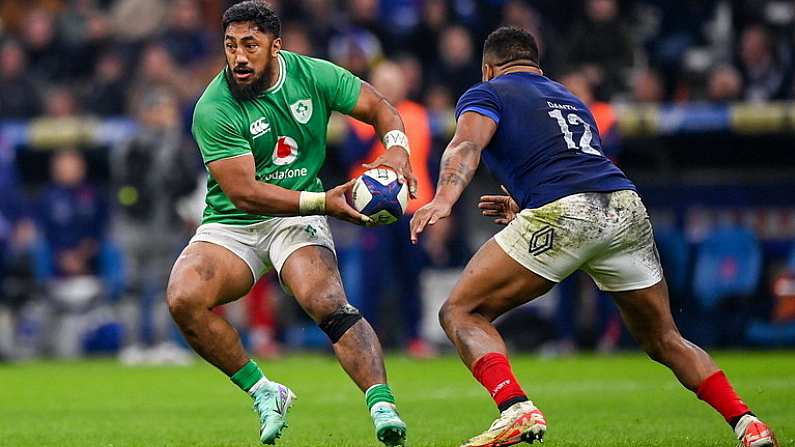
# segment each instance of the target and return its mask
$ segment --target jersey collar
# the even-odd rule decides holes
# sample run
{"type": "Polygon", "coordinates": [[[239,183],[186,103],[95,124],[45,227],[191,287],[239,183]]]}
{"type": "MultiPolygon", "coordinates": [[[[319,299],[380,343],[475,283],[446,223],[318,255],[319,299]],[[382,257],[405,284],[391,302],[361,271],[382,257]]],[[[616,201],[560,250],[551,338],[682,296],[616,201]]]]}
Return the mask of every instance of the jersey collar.
{"type": "Polygon", "coordinates": [[[275,93],[279,91],[283,85],[286,79],[286,71],[287,73],[286,61],[279,52],[277,61],[279,64],[279,77],[274,85],[267,89],[264,93],[267,94],[275,93]]]}

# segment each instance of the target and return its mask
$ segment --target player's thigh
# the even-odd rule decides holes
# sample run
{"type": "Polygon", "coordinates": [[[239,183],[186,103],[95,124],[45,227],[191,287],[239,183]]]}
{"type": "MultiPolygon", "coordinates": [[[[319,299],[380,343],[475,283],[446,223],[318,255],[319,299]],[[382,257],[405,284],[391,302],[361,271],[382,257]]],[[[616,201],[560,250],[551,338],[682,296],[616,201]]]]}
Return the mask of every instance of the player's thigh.
{"type": "Polygon", "coordinates": [[[470,260],[445,305],[445,311],[476,312],[492,320],[500,315],[549,291],[555,283],[529,270],[506,253],[494,240],[490,238],[470,260]]]}
{"type": "Polygon", "coordinates": [[[210,242],[198,241],[189,244],[183,251],[175,263],[170,276],[167,297],[170,305],[191,305],[200,304],[209,308],[229,302],[239,298],[246,294],[252,286],[254,281],[251,269],[240,257],[225,247],[210,242]]]}
{"type": "Polygon", "coordinates": [[[621,315],[627,327],[635,338],[647,352],[653,353],[658,350],[669,341],[677,341],[680,336],[670,310],[668,290],[664,279],[653,285],[642,289],[612,293],[621,315]]]}
{"type": "Polygon", "coordinates": [[[289,255],[281,268],[280,276],[283,283],[295,297],[297,301],[310,317],[317,322],[321,321],[327,316],[338,310],[347,303],[335,255],[328,247],[320,245],[308,245],[297,249],[289,255]]]}

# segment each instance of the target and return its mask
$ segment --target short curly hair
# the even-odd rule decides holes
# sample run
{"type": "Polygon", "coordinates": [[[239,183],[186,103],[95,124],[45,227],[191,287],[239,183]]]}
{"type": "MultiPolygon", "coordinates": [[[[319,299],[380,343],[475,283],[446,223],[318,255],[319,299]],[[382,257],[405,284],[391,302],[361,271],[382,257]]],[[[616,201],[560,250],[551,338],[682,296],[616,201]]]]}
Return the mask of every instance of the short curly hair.
{"type": "Polygon", "coordinates": [[[531,62],[534,66],[539,66],[539,48],[536,38],[529,32],[521,28],[510,26],[503,26],[492,32],[485,41],[483,50],[484,56],[488,56],[494,61],[495,65],[502,65],[515,60],[526,60],[531,62]]]}
{"type": "Polygon", "coordinates": [[[224,12],[222,20],[222,30],[225,32],[230,23],[237,22],[253,22],[262,32],[271,34],[275,37],[281,37],[281,22],[278,16],[270,5],[262,0],[246,0],[231,6],[224,12]]]}

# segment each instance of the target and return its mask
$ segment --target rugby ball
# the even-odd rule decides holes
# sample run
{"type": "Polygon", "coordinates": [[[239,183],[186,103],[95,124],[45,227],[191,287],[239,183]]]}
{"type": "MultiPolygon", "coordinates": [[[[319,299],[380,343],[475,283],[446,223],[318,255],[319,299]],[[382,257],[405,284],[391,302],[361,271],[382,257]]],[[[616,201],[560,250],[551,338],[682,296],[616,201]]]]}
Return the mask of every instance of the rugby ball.
{"type": "Polygon", "coordinates": [[[390,168],[381,167],[367,170],[357,178],[352,189],[352,205],[359,212],[371,218],[376,225],[382,225],[394,223],[404,214],[408,198],[408,189],[406,184],[399,182],[396,172],[390,168]]]}

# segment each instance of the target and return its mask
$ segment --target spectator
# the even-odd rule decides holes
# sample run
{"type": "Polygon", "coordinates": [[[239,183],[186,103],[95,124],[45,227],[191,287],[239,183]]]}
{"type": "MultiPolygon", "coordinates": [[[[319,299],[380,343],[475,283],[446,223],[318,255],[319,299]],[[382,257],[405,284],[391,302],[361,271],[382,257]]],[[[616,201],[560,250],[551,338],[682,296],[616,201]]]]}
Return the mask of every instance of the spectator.
{"type": "Polygon", "coordinates": [[[11,179],[0,180],[0,304],[18,305],[32,293],[33,288],[28,283],[25,288],[20,286],[20,276],[28,278],[31,274],[31,265],[29,257],[35,237],[35,227],[29,216],[24,197],[11,179]]]}
{"type": "Polygon", "coordinates": [[[324,58],[328,58],[328,44],[332,39],[337,30],[335,29],[337,13],[336,8],[333,7],[331,0],[305,0],[304,5],[306,12],[306,20],[300,22],[300,26],[306,28],[318,57],[324,58]]]}
{"type": "Polygon", "coordinates": [[[56,28],[53,15],[45,9],[33,9],[28,14],[23,24],[22,33],[23,44],[27,53],[30,66],[29,72],[25,76],[31,76],[36,79],[49,81],[62,79],[71,74],[74,62],[66,47],[60,42],[56,33],[56,28]]]}
{"type": "Polygon", "coordinates": [[[196,81],[182,71],[171,56],[165,46],[158,44],[152,44],[145,47],[140,57],[140,67],[133,82],[130,99],[141,98],[147,90],[155,88],[168,89],[177,94],[180,100],[186,100],[193,97],[196,89],[193,85],[196,81]]]}
{"type": "Polygon", "coordinates": [[[125,65],[119,53],[113,52],[106,52],[100,56],[95,66],[93,79],[87,83],[87,89],[84,95],[86,99],[86,109],[102,117],[118,116],[124,114],[126,107],[126,101],[125,92],[127,88],[127,80],[125,74],[125,65]]]}
{"type": "Polygon", "coordinates": [[[418,59],[410,53],[403,53],[396,58],[396,62],[400,67],[405,79],[407,91],[406,98],[413,100],[418,100],[422,94],[423,82],[423,67],[418,59]]]}
{"type": "Polygon", "coordinates": [[[564,50],[563,46],[557,43],[561,41],[557,34],[547,23],[534,8],[524,1],[520,0],[508,0],[504,5],[502,9],[503,25],[507,25],[514,26],[528,30],[536,37],[541,57],[541,66],[546,74],[555,74],[559,69],[561,54],[561,50],[564,50]]]}
{"type": "Polygon", "coordinates": [[[197,186],[201,167],[197,152],[184,133],[176,96],[168,90],[150,89],[134,104],[135,114],[140,128],[133,139],[114,150],[112,173],[119,210],[113,222],[114,237],[124,252],[128,274],[128,291],[139,300],[140,321],[132,325],[130,341],[150,345],[166,343],[170,335],[167,312],[163,298],[171,266],[193,230],[193,223],[185,221],[178,211],[181,201],[192,193],[197,186]]]}
{"type": "Polygon", "coordinates": [[[70,7],[65,9],[59,16],[58,25],[63,37],[64,45],[71,49],[73,58],[82,62],[73,64],[73,70],[72,75],[83,77],[89,75],[102,48],[111,37],[111,29],[108,20],[98,9],[95,0],[70,0],[70,7]]]}
{"type": "Polygon", "coordinates": [[[432,44],[439,41],[443,30],[448,26],[450,10],[445,0],[426,0],[422,6],[422,16],[421,21],[412,34],[409,44],[413,54],[418,57],[423,66],[429,66],[435,63],[439,57],[439,50],[438,46],[432,44]]]}
{"type": "Polygon", "coordinates": [[[208,56],[211,46],[210,42],[212,37],[206,30],[201,20],[201,12],[199,8],[199,3],[193,0],[174,0],[170,6],[169,21],[168,27],[162,32],[163,44],[169,51],[176,63],[182,67],[189,66],[203,60],[208,56]]]}
{"type": "Polygon", "coordinates": [[[167,15],[167,3],[160,0],[118,0],[113,3],[109,14],[109,18],[114,37],[122,43],[139,43],[159,32],[167,15]]]}
{"type": "Polygon", "coordinates": [[[636,72],[632,78],[632,98],[635,102],[642,103],[661,103],[664,99],[664,87],[662,79],[658,73],[651,69],[643,69],[636,72]]]}
{"type": "Polygon", "coordinates": [[[289,22],[283,28],[283,48],[296,53],[312,56],[316,56],[316,52],[311,39],[305,28],[301,23],[295,22],[289,22]]]}
{"type": "Polygon", "coordinates": [[[433,82],[448,86],[452,94],[457,98],[473,85],[481,80],[480,62],[475,56],[471,34],[466,28],[456,25],[444,29],[439,40],[439,48],[440,60],[432,66],[430,77],[433,82]]]}
{"type": "Polygon", "coordinates": [[[9,39],[2,43],[0,47],[0,118],[13,118],[20,119],[31,118],[41,112],[40,100],[37,88],[28,75],[28,65],[27,58],[23,50],[17,42],[9,39]]]}
{"type": "MultiPolygon", "coordinates": [[[[374,69],[372,79],[373,84],[401,114],[411,145],[411,163],[418,182],[417,198],[409,201],[405,215],[395,224],[375,228],[362,234],[366,262],[361,266],[363,270],[362,278],[368,283],[361,288],[367,291],[367,296],[363,297],[364,305],[363,312],[376,330],[383,330],[384,325],[380,310],[381,299],[388,296],[383,288],[384,284],[391,284],[398,290],[401,313],[401,336],[410,354],[420,357],[432,354],[431,347],[420,338],[419,327],[421,320],[422,301],[419,292],[419,276],[424,264],[425,255],[420,248],[411,244],[409,240],[409,221],[414,211],[428,202],[433,196],[433,186],[428,166],[431,147],[430,121],[426,110],[422,105],[407,100],[407,83],[399,65],[391,62],[383,62],[374,69]],[[391,282],[387,280],[389,273],[393,273],[391,282]],[[386,255],[382,262],[377,260],[386,255]],[[386,268],[390,264],[391,272],[386,268]]],[[[351,178],[360,175],[362,171],[361,164],[375,159],[384,149],[372,127],[350,117],[349,124],[351,128],[346,157],[352,161],[351,178]]]]}
{"type": "Polygon", "coordinates": [[[45,115],[49,118],[53,118],[57,119],[74,117],[78,114],[79,110],[76,98],[70,89],[64,86],[56,85],[51,88],[47,93],[45,104],[45,115]]]}
{"type": "Polygon", "coordinates": [[[785,68],[776,57],[770,32],[763,25],[751,25],[742,32],[739,49],[740,69],[743,75],[744,81],[745,99],[751,101],[766,101],[783,98],[786,83],[786,73],[785,68]]]}
{"type": "Polygon", "coordinates": [[[391,41],[388,28],[387,26],[383,26],[380,21],[379,0],[347,0],[348,19],[351,25],[355,28],[365,30],[374,35],[383,47],[391,41]]]}
{"type": "Polygon", "coordinates": [[[719,103],[736,101],[740,99],[742,94],[742,79],[740,73],[732,65],[721,65],[714,68],[709,74],[707,82],[707,100],[719,103]]]}
{"type": "Polygon", "coordinates": [[[104,238],[107,219],[107,208],[105,200],[101,193],[88,182],[86,175],[86,164],[81,154],[73,150],[64,150],[53,155],[51,166],[51,183],[47,185],[40,197],[37,208],[38,214],[38,225],[52,259],[52,272],[58,277],[68,277],[82,275],[96,275],[98,271],[98,255],[104,238]]]}
{"type": "Polygon", "coordinates": [[[579,64],[585,70],[591,82],[596,88],[596,96],[602,99],[609,99],[614,93],[622,90],[625,85],[624,79],[626,71],[633,65],[633,50],[631,37],[627,28],[619,16],[617,0],[586,0],[586,15],[572,30],[569,44],[568,61],[579,64]]]}
{"type": "Polygon", "coordinates": [[[360,29],[352,29],[333,38],[329,45],[329,53],[332,60],[337,64],[348,69],[359,77],[366,78],[370,70],[382,57],[382,47],[380,42],[377,37],[368,31],[360,29]]]}

